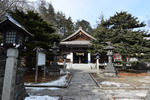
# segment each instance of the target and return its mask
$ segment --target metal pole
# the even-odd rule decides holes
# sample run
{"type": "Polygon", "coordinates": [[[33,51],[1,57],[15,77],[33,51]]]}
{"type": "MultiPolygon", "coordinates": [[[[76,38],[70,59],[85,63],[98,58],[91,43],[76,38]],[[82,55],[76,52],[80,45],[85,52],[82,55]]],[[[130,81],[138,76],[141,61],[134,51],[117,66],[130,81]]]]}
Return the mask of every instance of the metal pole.
{"type": "Polygon", "coordinates": [[[38,50],[36,50],[36,63],[35,76],[35,83],[37,83],[38,73],[38,50]]]}

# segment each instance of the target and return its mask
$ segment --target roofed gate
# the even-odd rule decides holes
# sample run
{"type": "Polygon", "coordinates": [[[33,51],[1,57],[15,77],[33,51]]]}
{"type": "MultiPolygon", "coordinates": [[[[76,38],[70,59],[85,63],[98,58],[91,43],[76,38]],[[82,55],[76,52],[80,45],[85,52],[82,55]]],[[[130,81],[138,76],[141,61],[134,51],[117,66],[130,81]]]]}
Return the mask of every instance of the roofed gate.
{"type": "Polygon", "coordinates": [[[61,48],[63,52],[63,53],[67,53],[68,54],[67,57],[67,61],[73,63],[90,63],[91,61],[91,55],[88,51],[89,47],[87,46],[91,43],[90,42],[91,39],[96,40],[94,37],[85,32],[82,28],[83,27],[79,27],[79,29],[74,33],[69,36],[61,41],[60,44],[61,48]]]}

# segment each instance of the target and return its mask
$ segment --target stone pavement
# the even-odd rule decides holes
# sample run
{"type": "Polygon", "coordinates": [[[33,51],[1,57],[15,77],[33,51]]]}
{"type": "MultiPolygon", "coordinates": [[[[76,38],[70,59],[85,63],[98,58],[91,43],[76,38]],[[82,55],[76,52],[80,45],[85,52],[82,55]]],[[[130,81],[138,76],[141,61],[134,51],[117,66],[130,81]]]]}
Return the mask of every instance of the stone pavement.
{"type": "Polygon", "coordinates": [[[63,96],[64,98],[64,100],[109,100],[106,96],[99,88],[93,80],[89,74],[89,73],[81,71],[76,71],[78,72],[74,72],[74,75],[70,83],[70,86],[66,91],[65,95],[63,96]]]}
{"type": "Polygon", "coordinates": [[[72,69],[70,71],[74,72],[74,75],[72,79],[71,80],[70,85],[69,87],[65,89],[49,90],[48,89],[39,91],[35,91],[27,90],[28,93],[34,95],[59,95],[63,96],[63,100],[113,100],[107,96],[106,95],[103,91],[102,92],[91,77],[88,72],[92,70],[84,70],[86,69],[82,70],[72,69]]]}

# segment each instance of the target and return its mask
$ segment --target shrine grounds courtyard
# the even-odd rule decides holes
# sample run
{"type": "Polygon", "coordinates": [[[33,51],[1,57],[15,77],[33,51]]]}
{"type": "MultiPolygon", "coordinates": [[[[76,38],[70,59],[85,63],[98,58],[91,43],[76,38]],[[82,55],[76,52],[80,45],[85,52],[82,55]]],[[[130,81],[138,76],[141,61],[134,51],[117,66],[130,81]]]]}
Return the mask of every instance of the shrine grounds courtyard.
{"type": "MultiPolygon", "coordinates": [[[[103,74],[96,74],[96,70],[95,68],[91,69],[83,67],[72,68],[68,67],[66,71],[74,73],[69,83],[67,88],[51,87],[34,87],[26,88],[29,95],[32,96],[51,96],[54,98],[40,99],[43,100],[144,100],[145,97],[148,91],[150,84],[150,75],[149,77],[147,73],[136,73],[132,71],[129,72],[121,71],[120,72],[116,78],[108,77],[103,77],[103,74]]],[[[36,99],[26,99],[29,100],[38,100],[36,99]]]]}

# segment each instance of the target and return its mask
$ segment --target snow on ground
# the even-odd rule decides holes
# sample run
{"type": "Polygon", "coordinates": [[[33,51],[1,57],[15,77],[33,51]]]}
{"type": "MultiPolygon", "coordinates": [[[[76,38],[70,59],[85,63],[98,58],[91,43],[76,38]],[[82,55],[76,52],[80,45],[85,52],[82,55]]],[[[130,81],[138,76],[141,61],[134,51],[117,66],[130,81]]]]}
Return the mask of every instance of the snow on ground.
{"type": "Polygon", "coordinates": [[[25,85],[32,85],[30,86],[39,85],[43,86],[41,85],[46,86],[62,86],[66,85],[67,81],[66,77],[69,75],[67,73],[65,76],[61,76],[58,80],[53,81],[44,83],[36,83],[38,84],[32,83],[25,83],[25,85]]]}
{"type": "Polygon", "coordinates": [[[43,96],[30,96],[25,98],[25,100],[58,100],[60,98],[58,97],[51,97],[47,95],[43,96]]]}
{"type": "Polygon", "coordinates": [[[63,69],[60,69],[60,74],[70,74],[70,72],[69,71],[65,71],[65,73],[63,69]]]}
{"type": "Polygon", "coordinates": [[[144,100],[142,99],[114,99],[117,100],[144,100]]]}
{"type": "Polygon", "coordinates": [[[35,91],[48,90],[57,90],[61,88],[59,88],[47,87],[24,87],[27,89],[31,89],[30,90],[35,91]]]}
{"type": "Polygon", "coordinates": [[[114,86],[121,87],[122,86],[129,87],[131,85],[127,84],[123,84],[114,82],[106,81],[102,81],[104,82],[99,83],[103,85],[114,86]]]}

